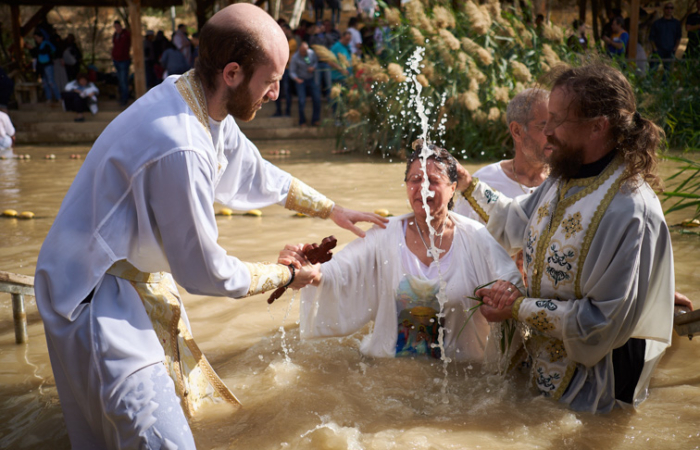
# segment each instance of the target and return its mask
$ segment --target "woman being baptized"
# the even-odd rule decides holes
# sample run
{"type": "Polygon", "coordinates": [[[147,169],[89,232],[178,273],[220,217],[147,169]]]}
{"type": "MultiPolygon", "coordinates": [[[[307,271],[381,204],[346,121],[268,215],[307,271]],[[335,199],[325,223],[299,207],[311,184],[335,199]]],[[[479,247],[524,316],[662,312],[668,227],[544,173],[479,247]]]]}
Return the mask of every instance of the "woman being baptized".
{"type": "MultiPolygon", "coordinates": [[[[368,231],[365,238],[353,241],[326,263],[313,266],[314,275],[312,285],[301,290],[300,326],[302,338],[346,336],[360,330],[370,321],[374,322],[373,331],[363,339],[360,349],[363,354],[374,357],[425,356],[440,358],[439,335],[443,334],[445,356],[454,360],[480,362],[499,347],[489,336],[490,326],[484,316],[493,312],[486,306],[473,310],[479,303],[470,298],[478,287],[494,281],[510,289],[512,298],[501,300],[511,302],[520,295],[521,276],[512,259],[480,223],[451,212],[457,179],[457,161],[445,150],[429,144],[425,166],[430,193],[427,202],[432,227],[435,231],[433,242],[439,258],[432,257],[428,216],[421,193],[421,187],[425,174],[421,166],[422,142],[418,141],[407,162],[405,180],[408,201],[413,211],[403,216],[391,218],[385,229],[375,227],[368,231]],[[439,293],[441,282],[445,285],[444,294],[439,293]]],[[[300,247],[287,245],[280,255],[281,260],[295,259],[309,269],[300,247]]]]}

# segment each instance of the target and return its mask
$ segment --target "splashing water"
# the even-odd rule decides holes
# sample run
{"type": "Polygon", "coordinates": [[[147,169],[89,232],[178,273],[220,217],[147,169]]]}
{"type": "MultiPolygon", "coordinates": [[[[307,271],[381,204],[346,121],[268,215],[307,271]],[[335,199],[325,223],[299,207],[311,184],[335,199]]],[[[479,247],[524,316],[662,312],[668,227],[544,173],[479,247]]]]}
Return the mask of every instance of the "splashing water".
{"type": "MultiPolygon", "coordinates": [[[[440,268],[440,254],[446,252],[435,245],[435,239],[439,234],[432,225],[433,218],[427,200],[434,196],[434,192],[429,189],[430,183],[427,172],[427,159],[433,154],[429,147],[431,142],[429,138],[429,120],[427,114],[431,112],[426,109],[421,96],[422,86],[417,79],[417,75],[420,71],[420,64],[423,59],[424,48],[418,47],[408,61],[408,65],[411,73],[409,78],[412,82],[415,93],[409,103],[409,107],[414,107],[420,119],[421,132],[419,137],[423,142],[419,158],[423,175],[421,186],[421,195],[423,202],[423,208],[426,213],[426,220],[429,230],[429,239],[430,245],[426,255],[432,258],[438,268],[439,282],[439,289],[437,295],[437,299],[440,306],[440,310],[437,315],[437,319],[440,320],[445,317],[445,305],[448,299],[446,293],[446,282],[443,278],[440,268]]],[[[447,392],[448,375],[447,368],[451,360],[445,353],[444,340],[445,328],[439,327],[438,341],[437,346],[440,350],[443,371],[444,375],[441,388],[442,398],[442,403],[449,403],[447,392]]],[[[445,99],[443,95],[442,102],[444,104],[445,99]]]]}
{"type": "Polygon", "coordinates": [[[291,364],[291,359],[289,355],[293,350],[287,345],[286,338],[286,332],[284,327],[284,323],[288,318],[295,300],[297,293],[295,292],[292,296],[289,303],[283,319],[282,320],[282,325],[280,325],[279,330],[281,334],[281,346],[283,350],[285,361],[284,359],[285,364],[291,364]]]}

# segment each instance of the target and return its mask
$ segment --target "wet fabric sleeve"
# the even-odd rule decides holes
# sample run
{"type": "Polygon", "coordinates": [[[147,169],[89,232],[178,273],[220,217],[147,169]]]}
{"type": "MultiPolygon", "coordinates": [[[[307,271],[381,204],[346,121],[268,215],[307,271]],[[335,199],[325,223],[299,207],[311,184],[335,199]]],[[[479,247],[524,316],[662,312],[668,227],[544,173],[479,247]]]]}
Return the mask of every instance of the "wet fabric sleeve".
{"type": "MultiPolygon", "coordinates": [[[[145,188],[148,193],[149,210],[151,215],[149,223],[141,219],[142,226],[152,227],[154,233],[158,233],[173,276],[177,282],[189,292],[196,294],[241,297],[256,292],[251,292],[251,273],[243,262],[231,256],[217,243],[218,231],[213,208],[214,194],[212,187],[213,168],[194,151],[181,151],[165,156],[149,167],[145,176],[145,188]]],[[[276,264],[270,266],[270,279],[276,279],[278,285],[285,284],[288,278],[273,274],[281,273],[276,264]]],[[[257,280],[264,276],[266,271],[259,269],[257,280]]],[[[277,287],[268,283],[266,287],[270,289],[277,287]]]]}
{"type": "MultiPolygon", "coordinates": [[[[323,277],[319,287],[310,286],[302,289],[300,317],[301,336],[305,338],[349,335],[357,331],[370,321],[375,319],[379,298],[378,292],[382,288],[377,284],[383,282],[378,275],[380,270],[376,263],[375,251],[377,250],[376,227],[368,231],[364,239],[356,239],[336,254],[331,260],[321,266],[323,277]]],[[[392,279],[383,281],[391,283],[392,279]]]]}
{"type": "Polygon", "coordinates": [[[224,151],[228,164],[216,186],[213,199],[234,209],[246,211],[250,209],[266,207],[275,204],[284,205],[287,199],[287,195],[292,179],[291,175],[263,159],[255,145],[242,133],[234,121],[230,119],[223,123],[224,131],[224,151]]]}
{"type": "Polygon", "coordinates": [[[664,220],[643,214],[634,214],[630,211],[622,211],[617,214],[606,214],[592,243],[588,258],[596,262],[585,267],[583,291],[586,297],[579,299],[556,299],[524,298],[513,305],[513,316],[523,322],[550,336],[563,341],[568,355],[571,359],[588,367],[594,366],[614,349],[623,346],[632,337],[651,339],[669,343],[672,319],[673,287],[672,255],[670,238],[664,220]]]}
{"type": "Polygon", "coordinates": [[[551,181],[547,180],[530,195],[512,199],[501,194],[485,183],[473,178],[472,183],[462,194],[463,198],[469,203],[487,225],[487,229],[496,240],[509,254],[513,255],[522,248],[525,231],[530,217],[541,197],[551,187],[551,181]]]}

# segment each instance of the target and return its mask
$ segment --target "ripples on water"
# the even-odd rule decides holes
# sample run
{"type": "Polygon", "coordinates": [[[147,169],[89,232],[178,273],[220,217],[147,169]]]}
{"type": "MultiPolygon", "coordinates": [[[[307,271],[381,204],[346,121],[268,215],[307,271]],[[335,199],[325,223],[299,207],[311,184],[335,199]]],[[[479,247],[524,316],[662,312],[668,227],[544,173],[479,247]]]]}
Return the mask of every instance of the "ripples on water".
{"type": "MultiPolygon", "coordinates": [[[[364,358],[358,350],[363,331],[347,338],[299,341],[298,296],[290,310],[290,293],[268,307],[263,296],[239,300],[183,295],[194,334],[211,363],[245,406],[237,414],[208,410],[193,426],[198,448],[205,449],[513,449],[688,449],[700,446],[700,342],[675,337],[652,381],[651,397],[635,412],[617,410],[606,416],[576,413],[533,394],[524,375],[503,378],[475,365],[451,363],[448,368],[447,405],[442,400],[442,363],[430,360],[364,358]],[[284,327],[284,342],[291,363],[285,362],[280,326],[284,327]]],[[[69,446],[46,351],[41,323],[33,301],[27,302],[30,343],[26,346],[15,346],[9,295],[1,294],[0,311],[0,448],[25,449],[65,449],[69,446]]],[[[0,269],[32,275],[39,247],[81,162],[67,158],[72,153],[85,153],[87,148],[26,147],[21,152],[32,154],[32,161],[0,161],[0,209],[33,210],[39,218],[34,221],[0,220],[0,269]],[[56,153],[56,161],[42,161],[44,153],[56,153]]],[[[404,165],[353,156],[330,156],[333,143],[314,141],[294,144],[266,143],[261,146],[263,156],[281,148],[292,150],[291,158],[269,157],[273,162],[346,206],[367,210],[386,208],[398,215],[408,211],[402,181],[404,165]]],[[[273,260],[285,243],[316,242],[333,233],[342,247],[354,237],[327,221],[293,218],[287,210],[274,206],[264,210],[263,218],[219,217],[220,241],[229,252],[247,261],[273,260]]],[[[697,237],[673,235],[678,289],[694,299],[700,298],[700,274],[695,270],[700,241],[697,237]]],[[[669,221],[678,222],[685,217],[675,215],[669,221]]]]}

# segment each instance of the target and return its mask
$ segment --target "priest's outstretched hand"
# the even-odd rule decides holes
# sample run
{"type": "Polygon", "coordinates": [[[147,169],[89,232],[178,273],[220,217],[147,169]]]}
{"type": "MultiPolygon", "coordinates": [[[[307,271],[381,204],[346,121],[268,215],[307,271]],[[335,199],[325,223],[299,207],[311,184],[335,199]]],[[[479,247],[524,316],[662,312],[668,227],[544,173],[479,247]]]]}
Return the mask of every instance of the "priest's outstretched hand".
{"type": "Polygon", "coordinates": [[[320,269],[320,264],[311,264],[306,257],[303,250],[305,244],[297,244],[295,245],[286,245],[284,249],[280,252],[278,259],[278,264],[291,265],[295,267],[295,276],[293,282],[288,286],[296,290],[300,289],[310,284],[316,286],[320,283],[322,275],[320,269]]]}
{"type": "Polygon", "coordinates": [[[365,237],[365,232],[354,224],[358,222],[371,222],[383,228],[388,221],[389,220],[374,213],[362,212],[344,208],[336,204],[331,212],[330,217],[336,224],[342,228],[347,229],[351,231],[360,237],[365,237]]]}

